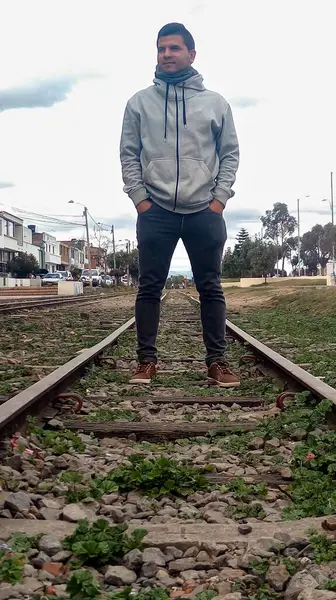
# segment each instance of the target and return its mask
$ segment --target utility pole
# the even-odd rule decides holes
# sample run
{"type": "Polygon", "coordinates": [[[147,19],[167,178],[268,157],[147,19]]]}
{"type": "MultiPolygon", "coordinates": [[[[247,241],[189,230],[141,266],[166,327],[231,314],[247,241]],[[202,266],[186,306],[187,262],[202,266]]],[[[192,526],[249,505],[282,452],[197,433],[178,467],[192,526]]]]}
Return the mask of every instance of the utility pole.
{"type": "MultiPolygon", "coordinates": [[[[331,172],[330,182],[331,188],[331,209],[332,223],[333,229],[335,224],[334,219],[334,205],[333,184],[333,172],[331,172]]],[[[332,251],[333,271],[333,276],[335,280],[335,244],[334,239],[333,237],[332,247],[332,251]]],[[[334,233],[334,232],[335,231],[331,232],[334,233]]]]}
{"type": "MultiPolygon", "coordinates": [[[[128,257],[127,268],[127,284],[129,287],[130,283],[130,276],[129,263],[129,259],[128,257]]],[[[130,249],[131,245],[130,240],[127,239],[126,241],[127,243],[126,247],[128,256],[130,255],[130,249]]]]}
{"type": "Polygon", "coordinates": [[[300,255],[301,251],[300,229],[300,200],[298,197],[297,202],[297,213],[298,233],[298,275],[300,278],[300,273],[301,259],[300,255]]]}
{"type": "Polygon", "coordinates": [[[112,241],[113,255],[113,267],[116,271],[116,255],[115,240],[114,225],[112,225],[111,228],[112,241]]]}

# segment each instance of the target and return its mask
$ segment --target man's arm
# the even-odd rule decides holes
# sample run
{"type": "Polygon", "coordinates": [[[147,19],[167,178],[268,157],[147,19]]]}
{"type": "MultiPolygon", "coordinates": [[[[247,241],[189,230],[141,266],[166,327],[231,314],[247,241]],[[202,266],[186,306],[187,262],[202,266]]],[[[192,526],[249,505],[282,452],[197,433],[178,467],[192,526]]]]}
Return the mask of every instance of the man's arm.
{"type": "Polygon", "coordinates": [[[122,169],[122,175],[124,183],[124,190],[134,203],[136,207],[142,202],[148,199],[149,195],[142,181],[142,170],[140,162],[141,145],[140,124],[140,117],[133,111],[129,101],[125,109],[120,146],[120,157],[122,169]]]}
{"type": "Polygon", "coordinates": [[[239,163],[239,147],[233,119],[231,109],[228,104],[222,119],[222,127],[217,136],[216,142],[219,159],[219,171],[215,188],[213,192],[213,198],[222,204],[222,208],[224,208],[228,199],[234,195],[232,188],[236,178],[236,174],[239,163]]]}

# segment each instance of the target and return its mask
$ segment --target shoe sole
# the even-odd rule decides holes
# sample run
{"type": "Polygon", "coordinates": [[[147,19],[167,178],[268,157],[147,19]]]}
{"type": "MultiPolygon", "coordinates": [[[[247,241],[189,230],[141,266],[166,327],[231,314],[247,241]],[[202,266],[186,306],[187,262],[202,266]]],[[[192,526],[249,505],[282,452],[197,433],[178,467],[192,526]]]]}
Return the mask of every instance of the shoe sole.
{"type": "Polygon", "coordinates": [[[129,383],[132,384],[147,384],[145,385],[151,384],[151,379],[131,379],[129,383]]]}
{"type": "Polygon", "coordinates": [[[230,383],[226,383],[220,382],[212,378],[208,378],[210,382],[211,382],[219,386],[219,387],[228,388],[234,387],[238,387],[241,385],[240,381],[230,383]]]}

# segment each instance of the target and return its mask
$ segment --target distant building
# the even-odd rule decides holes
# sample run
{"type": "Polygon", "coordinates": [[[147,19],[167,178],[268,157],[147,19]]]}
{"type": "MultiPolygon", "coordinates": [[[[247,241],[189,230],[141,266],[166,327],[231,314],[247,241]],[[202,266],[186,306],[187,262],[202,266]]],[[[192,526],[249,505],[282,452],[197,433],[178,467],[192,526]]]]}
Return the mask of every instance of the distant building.
{"type": "MultiPolygon", "coordinates": [[[[90,268],[88,264],[87,251],[87,245],[85,241],[81,239],[73,239],[71,240],[58,242],[61,244],[68,245],[73,249],[81,250],[83,257],[85,261],[85,268],[98,269],[106,271],[107,267],[107,251],[100,247],[95,247],[90,244],[90,255],[91,263],[90,268]]],[[[75,255],[71,258],[75,261],[80,259],[75,255]]]]}
{"type": "Polygon", "coordinates": [[[45,232],[39,233],[35,231],[35,226],[28,226],[32,230],[32,234],[33,244],[38,247],[39,247],[42,252],[44,252],[44,266],[43,268],[47,269],[50,273],[54,272],[60,269],[61,265],[61,258],[59,246],[59,242],[57,242],[55,237],[45,232]]]}
{"type": "Polygon", "coordinates": [[[43,255],[33,243],[32,236],[32,231],[23,225],[23,219],[5,210],[0,210],[0,274],[3,275],[8,273],[7,263],[20,253],[32,254],[36,259],[41,269],[43,265],[43,255]]]}
{"type": "Polygon", "coordinates": [[[71,270],[71,268],[75,268],[84,269],[88,263],[85,254],[84,250],[80,246],[82,245],[77,242],[74,238],[73,240],[59,241],[60,252],[61,256],[61,266],[62,270],[71,270]]]}

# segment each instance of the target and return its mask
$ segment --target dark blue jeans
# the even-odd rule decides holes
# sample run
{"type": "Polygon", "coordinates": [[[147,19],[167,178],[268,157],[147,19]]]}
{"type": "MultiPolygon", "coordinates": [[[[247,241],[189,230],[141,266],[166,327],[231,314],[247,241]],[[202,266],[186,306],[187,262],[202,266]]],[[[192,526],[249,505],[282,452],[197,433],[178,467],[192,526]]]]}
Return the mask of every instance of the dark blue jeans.
{"type": "Polygon", "coordinates": [[[139,289],[136,301],[136,322],[138,341],[138,357],[140,361],[157,361],[156,339],[158,330],[160,314],[160,297],[167,278],[172,257],[178,241],[181,237],[187,251],[192,267],[195,284],[200,296],[203,337],[206,349],[206,361],[207,365],[222,359],[225,352],[225,328],[226,308],[220,278],[221,261],[225,242],[227,237],[225,223],[223,217],[208,208],[200,212],[186,215],[168,211],[153,203],[147,211],[138,215],[137,232],[139,255],[139,289]]]}

